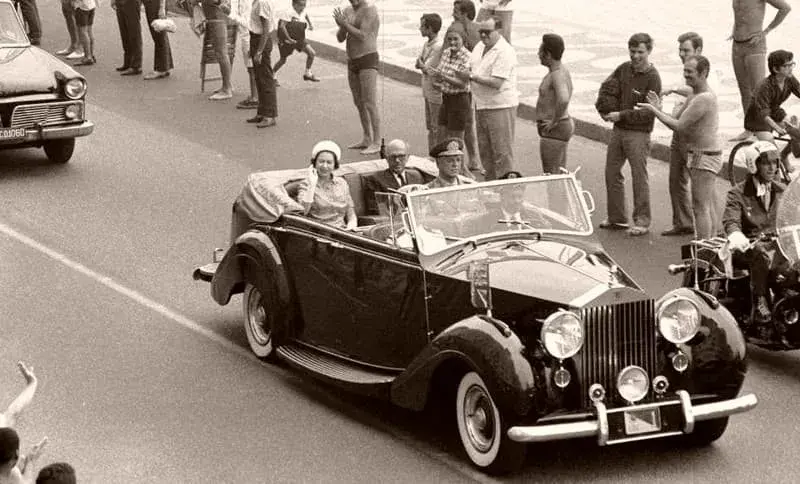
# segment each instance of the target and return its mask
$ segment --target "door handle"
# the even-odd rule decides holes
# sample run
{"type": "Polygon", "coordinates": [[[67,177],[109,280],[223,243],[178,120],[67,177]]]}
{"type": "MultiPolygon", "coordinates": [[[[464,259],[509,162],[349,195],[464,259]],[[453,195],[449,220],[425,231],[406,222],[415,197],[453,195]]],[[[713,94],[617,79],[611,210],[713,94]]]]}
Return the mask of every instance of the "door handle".
{"type": "Polygon", "coordinates": [[[321,238],[315,238],[314,241],[322,245],[325,245],[338,249],[342,248],[343,246],[341,243],[327,239],[321,238]]]}

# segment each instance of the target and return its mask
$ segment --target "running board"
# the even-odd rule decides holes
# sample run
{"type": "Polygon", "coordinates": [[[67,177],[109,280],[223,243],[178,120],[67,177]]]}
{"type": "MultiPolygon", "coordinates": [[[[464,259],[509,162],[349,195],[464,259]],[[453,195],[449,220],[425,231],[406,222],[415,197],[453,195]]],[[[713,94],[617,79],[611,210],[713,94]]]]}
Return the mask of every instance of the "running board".
{"type": "Polygon", "coordinates": [[[289,344],[275,349],[278,357],[294,368],[315,378],[322,380],[351,392],[388,401],[390,386],[396,375],[366,368],[328,354],[302,346],[289,344]]]}

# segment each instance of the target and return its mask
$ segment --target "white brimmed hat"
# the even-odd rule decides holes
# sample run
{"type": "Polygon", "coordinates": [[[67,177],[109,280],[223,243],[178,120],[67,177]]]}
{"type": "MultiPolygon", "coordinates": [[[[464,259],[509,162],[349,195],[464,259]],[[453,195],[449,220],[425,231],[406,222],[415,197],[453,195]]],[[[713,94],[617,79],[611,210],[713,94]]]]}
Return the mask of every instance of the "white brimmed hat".
{"type": "Polygon", "coordinates": [[[330,140],[322,140],[315,144],[312,149],[311,158],[314,161],[320,152],[326,151],[330,152],[334,155],[337,162],[341,160],[341,148],[334,142],[330,140]]]}

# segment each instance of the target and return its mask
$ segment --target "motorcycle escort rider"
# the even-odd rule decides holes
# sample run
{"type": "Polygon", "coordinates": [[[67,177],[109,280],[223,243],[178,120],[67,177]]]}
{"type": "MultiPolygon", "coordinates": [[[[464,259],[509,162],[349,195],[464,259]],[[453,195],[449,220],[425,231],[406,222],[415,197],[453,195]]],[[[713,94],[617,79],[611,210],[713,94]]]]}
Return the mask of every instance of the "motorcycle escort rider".
{"type": "Polygon", "coordinates": [[[780,251],[775,238],[761,239],[761,235],[775,230],[777,202],[784,192],[784,186],[775,180],[781,157],[776,146],[770,141],[757,141],[750,148],[746,157],[746,164],[748,175],[745,180],[729,190],[723,216],[723,224],[735,265],[749,265],[751,290],[753,300],[751,321],[760,324],[769,323],[772,319],[769,286],[769,273],[787,261],[780,251]]]}

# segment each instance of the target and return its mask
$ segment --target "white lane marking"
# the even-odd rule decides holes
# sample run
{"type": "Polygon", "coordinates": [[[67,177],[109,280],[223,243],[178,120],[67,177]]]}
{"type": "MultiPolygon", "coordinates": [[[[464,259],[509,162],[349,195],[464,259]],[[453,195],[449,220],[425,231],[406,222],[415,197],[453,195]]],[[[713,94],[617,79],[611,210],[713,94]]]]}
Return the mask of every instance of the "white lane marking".
{"type": "Polygon", "coordinates": [[[28,237],[0,221],[0,232],[35,250],[96,281],[114,291],[150,309],[174,322],[219,344],[226,349],[251,360],[259,361],[251,352],[239,346],[188,318],[147,297],[142,294],[119,283],[107,276],[101,274],[28,237]]]}
{"type": "MultiPolygon", "coordinates": [[[[0,232],[17,241],[53,259],[120,294],[152,310],[186,328],[220,345],[231,352],[262,365],[267,366],[248,350],[239,346],[188,318],[150,299],[142,294],[119,283],[87,267],[19,232],[0,221],[0,232]]],[[[466,477],[480,483],[494,483],[498,481],[472,468],[468,463],[457,460],[447,453],[425,442],[421,442],[408,432],[382,422],[373,415],[357,407],[350,407],[362,420],[372,426],[383,430],[397,440],[466,477]]],[[[341,402],[335,395],[325,394],[325,397],[341,402]]],[[[297,375],[286,371],[285,375],[297,375]]]]}

